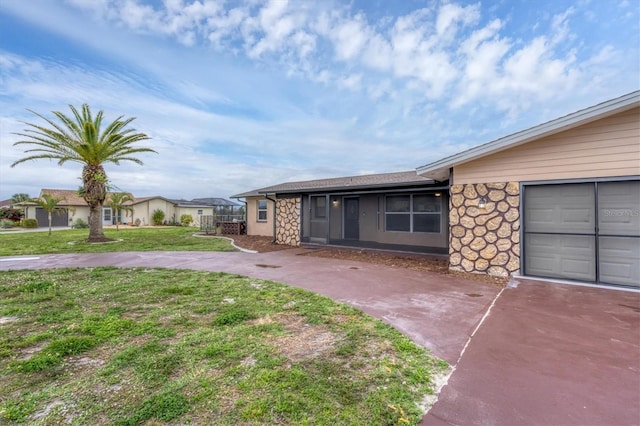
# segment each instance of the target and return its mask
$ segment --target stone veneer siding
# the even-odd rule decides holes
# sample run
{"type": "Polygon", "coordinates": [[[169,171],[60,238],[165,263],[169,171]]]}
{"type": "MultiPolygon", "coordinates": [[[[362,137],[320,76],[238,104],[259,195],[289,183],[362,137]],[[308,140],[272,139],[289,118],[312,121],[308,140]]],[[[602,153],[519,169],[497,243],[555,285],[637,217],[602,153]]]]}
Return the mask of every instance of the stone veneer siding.
{"type": "Polygon", "coordinates": [[[520,269],[520,192],[518,182],[452,185],[449,210],[450,232],[450,240],[449,249],[451,270],[485,274],[504,277],[512,275],[520,269]],[[483,196],[487,199],[487,203],[484,209],[478,209],[479,198],[483,196]]]}
{"type": "Polygon", "coordinates": [[[278,198],[276,201],[276,243],[285,245],[300,246],[301,214],[301,200],[298,196],[294,198],[278,198]]]}

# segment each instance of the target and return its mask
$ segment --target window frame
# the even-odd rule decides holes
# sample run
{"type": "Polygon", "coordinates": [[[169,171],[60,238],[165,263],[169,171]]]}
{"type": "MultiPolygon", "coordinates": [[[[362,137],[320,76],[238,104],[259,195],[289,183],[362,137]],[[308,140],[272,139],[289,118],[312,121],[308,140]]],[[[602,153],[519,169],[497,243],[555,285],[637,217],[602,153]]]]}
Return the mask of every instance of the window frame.
{"type": "Polygon", "coordinates": [[[257,200],[256,207],[256,221],[259,222],[267,222],[268,220],[268,203],[266,199],[262,199],[264,200],[257,200]],[[263,213],[265,218],[261,218],[261,213],[263,213]],[[263,206],[260,205],[263,203],[263,206]]]}
{"type": "Polygon", "coordinates": [[[384,231],[387,232],[397,232],[423,234],[442,234],[442,212],[443,208],[442,197],[438,197],[433,193],[424,193],[414,194],[410,193],[408,194],[392,194],[385,195],[384,216],[385,214],[384,231]],[[436,211],[417,211],[415,208],[414,197],[431,196],[438,200],[436,211]],[[437,217],[437,230],[427,231],[416,230],[415,218],[420,217],[433,216],[437,217]],[[407,230],[389,229],[389,216],[408,216],[409,227],[407,230]],[[389,198],[395,198],[408,197],[409,205],[408,211],[389,211],[389,198]]]}

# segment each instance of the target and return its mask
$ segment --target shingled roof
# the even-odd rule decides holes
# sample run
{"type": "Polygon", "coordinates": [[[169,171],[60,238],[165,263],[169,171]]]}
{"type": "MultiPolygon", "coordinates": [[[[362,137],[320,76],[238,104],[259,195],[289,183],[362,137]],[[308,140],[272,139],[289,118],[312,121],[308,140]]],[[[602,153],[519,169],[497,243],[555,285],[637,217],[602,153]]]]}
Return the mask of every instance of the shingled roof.
{"type": "Polygon", "coordinates": [[[434,183],[433,180],[420,176],[414,171],[399,172],[352,176],[283,183],[235,195],[231,198],[242,198],[269,194],[309,192],[320,192],[354,190],[365,190],[379,188],[388,188],[414,186],[429,185],[434,183]]]}

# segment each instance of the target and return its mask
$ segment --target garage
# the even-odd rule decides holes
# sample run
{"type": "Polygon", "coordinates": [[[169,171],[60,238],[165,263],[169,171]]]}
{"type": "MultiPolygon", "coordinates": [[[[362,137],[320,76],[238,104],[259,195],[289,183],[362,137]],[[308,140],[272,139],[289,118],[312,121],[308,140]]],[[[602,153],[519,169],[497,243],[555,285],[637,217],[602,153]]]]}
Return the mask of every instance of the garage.
{"type": "Polygon", "coordinates": [[[523,274],[530,276],[565,279],[640,288],[640,199],[640,180],[607,181],[607,180],[588,182],[535,183],[522,185],[523,205],[523,274]]]}
{"type": "MultiPolygon", "coordinates": [[[[52,213],[52,226],[54,227],[69,226],[68,219],[68,210],[57,210],[52,213]]],[[[48,216],[47,211],[42,208],[37,207],[36,210],[36,218],[38,222],[38,227],[49,227],[48,216]]]]}

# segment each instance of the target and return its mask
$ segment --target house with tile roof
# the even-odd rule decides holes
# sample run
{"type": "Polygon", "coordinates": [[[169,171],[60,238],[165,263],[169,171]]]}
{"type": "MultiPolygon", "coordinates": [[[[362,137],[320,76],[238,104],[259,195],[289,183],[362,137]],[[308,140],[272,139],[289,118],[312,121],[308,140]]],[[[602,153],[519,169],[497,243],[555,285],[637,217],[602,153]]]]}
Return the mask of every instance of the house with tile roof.
{"type": "MultiPolygon", "coordinates": [[[[153,224],[151,218],[155,210],[162,210],[165,214],[165,222],[170,223],[179,223],[181,215],[186,214],[193,216],[192,226],[200,226],[200,217],[211,215],[218,216],[226,212],[232,216],[240,205],[231,201],[220,198],[202,198],[191,200],[175,200],[159,196],[135,197],[132,202],[126,203],[133,211],[119,211],[116,218],[112,209],[105,204],[102,211],[103,225],[112,225],[118,222],[122,224],[138,224],[142,226],[153,224]]],[[[75,190],[54,189],[41,189],[40,196],[48,194],[56,198],[64,199],[58,204],[61,208],[59,214],[52,215],[52,226],[72,226],[78,218],[88,223],[89,213],[89,208],[86,202],[75,190]]],[[[35,218],[41,226],[48,223],[47,213],[33,202],[22,202],[26,218],[35,218]]]]}

